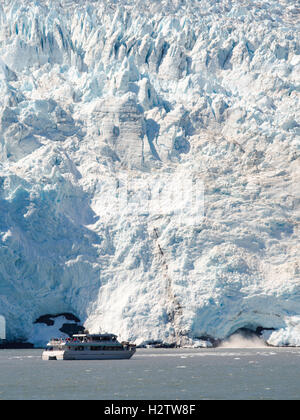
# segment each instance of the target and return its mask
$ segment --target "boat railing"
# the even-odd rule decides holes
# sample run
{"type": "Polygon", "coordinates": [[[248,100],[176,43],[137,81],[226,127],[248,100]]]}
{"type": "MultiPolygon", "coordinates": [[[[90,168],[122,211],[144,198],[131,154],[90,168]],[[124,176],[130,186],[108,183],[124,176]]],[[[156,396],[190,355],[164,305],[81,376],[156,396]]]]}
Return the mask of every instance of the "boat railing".
{"type": "MultiPolygon", "coordinates": [[[[64,344],[73,344],[84,345],[89,344],[89,345],[93,344],[100,345],[114,345],[121,344],[114,341],[95,341],[91,339],[86,339],[82,340],[75,338],[59,338],[61,339],[56,338],[52,338],[51,340],[50,338],[49,344],[53,345],[64,344]]],[[[127,343],[125,344],[130,344],[128,343],[127,343]]]]}
{"type": "Polygon", "coordinates": [[[86,346],[90,345],[103,346],[105,347],[113,345],[113,347],[117,347],[118,348],[119,346],[125,350],[135,349],[136,345],[127,341],[123,341],[120,343],[115,341],[104,341],[102,342],[96,341],[89,339],[79,339],[75,337],[75,338],[71,337],[73,338],[51,338],[49,341],[48,346],[55,346],[53,347],[62,346],[70,346],[72,347],[77,345],[86,347],[86,346]]]}
{"type": "Polygon", "coordinates": [[[49,344],[53,345],[54,344],[60,344],[65,343],[65,339],[62,339],[52,338],[49,340],[49,344]]]}

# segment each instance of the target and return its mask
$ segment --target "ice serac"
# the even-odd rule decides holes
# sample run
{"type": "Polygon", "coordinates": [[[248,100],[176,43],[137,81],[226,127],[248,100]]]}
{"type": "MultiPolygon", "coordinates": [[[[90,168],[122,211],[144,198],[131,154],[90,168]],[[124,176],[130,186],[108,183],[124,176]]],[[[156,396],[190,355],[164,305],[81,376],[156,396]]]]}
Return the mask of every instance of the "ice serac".
{"type": "Polygon", "coordinates": [[[206,1],[62,0],[58,1],[2,0],[0,8],[0,275],[0,312],[6,319],[8,340],[27,339],[39,344],[47,335],[33,322],[44,314],[74,313],[89,331],[106,330],[138,344],[160,342],[172,344],[208,346],[243,329],[258,331],[270,345],[300,345],[300,249],[299,242],[300,210],[300,119],[299,86],[300,64],[300,10],[296,2],[284,0],[206,1]],[[196,184],[204,188],[204,206],[192,213],[193,204],[187,193],[196,184]],[[161,193],[175,193],[170,205],[152,200],[161,193]]]}

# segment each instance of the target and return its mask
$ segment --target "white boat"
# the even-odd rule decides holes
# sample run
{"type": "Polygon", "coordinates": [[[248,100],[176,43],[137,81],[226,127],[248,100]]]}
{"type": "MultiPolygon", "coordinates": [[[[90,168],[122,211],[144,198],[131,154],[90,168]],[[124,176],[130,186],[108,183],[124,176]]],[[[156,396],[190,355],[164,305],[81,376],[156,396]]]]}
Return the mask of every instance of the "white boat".
{"type": "Polygon", "coordinates": [[[48,344],[42,355],[42,360],[93,360],[116,359],[128,359],[132,357],[136,350],[135,345],[127,342],[119,343],[115,334],[92,334],[86,333],[84,334],[76,334],[71,337],[73,338],[61,339],[51,339],[48,344]]]}

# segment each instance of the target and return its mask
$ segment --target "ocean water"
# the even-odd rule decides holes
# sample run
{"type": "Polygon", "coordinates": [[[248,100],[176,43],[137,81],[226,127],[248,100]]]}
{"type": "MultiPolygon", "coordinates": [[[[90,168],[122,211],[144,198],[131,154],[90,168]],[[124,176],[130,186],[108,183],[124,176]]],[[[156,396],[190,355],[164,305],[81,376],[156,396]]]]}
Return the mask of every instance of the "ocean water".
{"type": "Polygon", "coordinates": [[[130,360],[98,361],[41,361],[41,350],[0,350],[0,400],[15,399],[35,400],[42,399],[65,399],[74,400],[78,399],[119,400],[160,400],[177,399],[181,400],[228,399],[300,399],[300,349],[292,348],[232,348],[202,349],[138,349],[135,355],[130,360]]]}

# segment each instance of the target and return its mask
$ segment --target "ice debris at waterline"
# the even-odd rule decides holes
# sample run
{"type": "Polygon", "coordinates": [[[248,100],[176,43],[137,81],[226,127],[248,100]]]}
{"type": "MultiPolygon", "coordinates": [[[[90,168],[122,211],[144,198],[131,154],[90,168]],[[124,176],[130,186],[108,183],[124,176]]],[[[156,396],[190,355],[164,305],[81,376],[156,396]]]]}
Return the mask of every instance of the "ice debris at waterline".
{"type": "Polygon", "coordinates": [[[299,241],[300,203],[299,77],[300,73],[299,6],[287,0],[251,1],[146,1],[64,0],[56,1],[2,0],[0,7],[0,224],[0,313],[6,317],[7,339],[29,339],[36,343],[41,339],[33,322],[43,314],[75,313],[91,332],[98,332],[99,327],[137,344],[156,342],[208,345],[205,338],[224,339],[239,329],[274,328],[263,332],[264,340],[273,345],[300,345],[300,252],[299,241]],[[204,205],[190,215],[191,197],[182,195],[194,182],[203,185],[204,205]],[[179,186],[171,205],[150,206],[148,193],[174,192],[174,184],[179,186]],[[115,193],[125,189],[127,196],[118,202],[115,193]]]}

